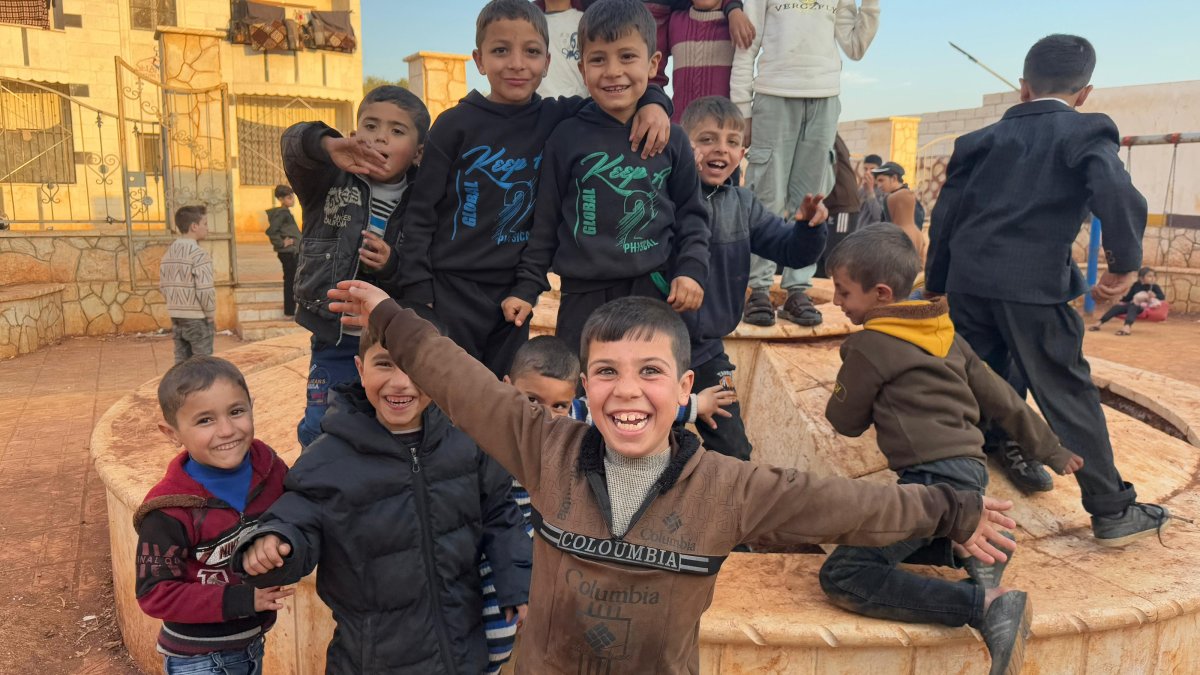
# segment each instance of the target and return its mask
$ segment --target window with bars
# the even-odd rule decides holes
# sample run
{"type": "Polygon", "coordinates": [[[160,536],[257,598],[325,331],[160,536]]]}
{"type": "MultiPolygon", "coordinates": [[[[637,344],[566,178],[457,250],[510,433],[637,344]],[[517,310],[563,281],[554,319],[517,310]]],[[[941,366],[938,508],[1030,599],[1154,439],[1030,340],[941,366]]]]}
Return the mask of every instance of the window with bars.
{"type": "Polygon", "coordinates": [[[175,0],[130,0],[130,17],[132,29],[153,30],[159,25],[172,26],[177,25],[175,0]]]}
{"type": "Polygon", "coordinates": [[[72,117],[68,97],[68,85],[27,83],[10,80],[0,81],[0,183],[54,183],[67,184],[75,182],[75,170],[72,117]]]}
{"type": "Polygon", "coordinates": [[[345,128],[349,105],[343,102],[283,97],[240,95],[236,101],[236,110],[240,183],[246,185],[272,186],[286,183],[280,148],[283,132],[293,124],[308,121],[322,121],[336,128],[345,128]]]}
{"type": "Polygon", "coordinates": [[[162,175],[162,135],[157,133],[142,133],[139,137],[139,152],[140,166],[143,172],[148,175],[162,175]]]}

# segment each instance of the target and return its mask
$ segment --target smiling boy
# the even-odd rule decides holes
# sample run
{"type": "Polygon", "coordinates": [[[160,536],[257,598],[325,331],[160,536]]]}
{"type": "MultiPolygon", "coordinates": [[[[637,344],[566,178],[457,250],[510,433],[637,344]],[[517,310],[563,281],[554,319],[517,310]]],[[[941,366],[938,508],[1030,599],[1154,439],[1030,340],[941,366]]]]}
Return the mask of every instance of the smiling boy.
{"type": "Polygon", "coordinates": [[[882,545],[917,536],[948,536],[982,559],[1004,558],[991,542],[1013,547],[995,528],[1016,526],[1000,512],[1012,505],[942,486],[885,486],[839,478],[818,478],[799,471],[744,462],[703,450],[692,434],[671,429],[679,405],[686,402],[693,383],[688,334],[678,314],[662,301],[638,297],[621,298],[595,311],[583,330],[584,387],[595,426],[555,415],[489,373],[413,313],[390,301],[384,292],[358,281],[344,282],[329,294],[350,325],[369,325],[401,369],[530,491],[537,555],[525,636],[517,672],[696,673],[699,668],[698,635],[700,617],[711,601],[716,575],[733,547],[741,542],[882,545]],[[626,602],[637,589],[642,601],[626,602]]]}
{"type": "Polygon", "coordinates": [[[637,295],[666,299],[679,312],[699,308],[708,274],[708,231],[693,154],[683,130],[674,125],[664,152],[650,158],[629,151],[629,124],[659,62],[653,16],[638,0],[600,0],[586,9],[578,33],[583,56],[580,66],[593,101],[575,117],[560,124],[546,142],[533,227],[525,256],[518,270],[513,296],[529,302],[549,287],[545,275],[552,264],[561,279],[561,301],[555,333],[574,349],[579,349],[581,328],[592,311],[613,298],[637,295]]]}

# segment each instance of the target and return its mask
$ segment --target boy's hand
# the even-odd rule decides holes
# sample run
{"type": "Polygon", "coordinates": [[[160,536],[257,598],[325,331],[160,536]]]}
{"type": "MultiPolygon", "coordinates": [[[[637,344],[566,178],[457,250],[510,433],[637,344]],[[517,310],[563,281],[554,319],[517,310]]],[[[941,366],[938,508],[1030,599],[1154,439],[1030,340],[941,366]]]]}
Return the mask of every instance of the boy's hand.
{"type": "Polygon", "coordinates": [[[292,246],[295,242],[294,238],[290,237],[284,237],[283,242],[284,246],[288,247],[292,246]]]}
{"type": "Polygon", "coordinates": [[[639,109],[634,116],[629,140],[631,144],[631,150],[636,152],[640,144],[642,149],[641,154],[642,159],[647,159],[662,152],[669,140],[671,123],[670,118],[662,107],[656,104],[650,104],[639,109]]]}
{"type": "Polygon", "coordinates": [[[275,611],[283,610],[284,605],[280,601],[284,598],[294,595],[294,588],[286,588],[279,586],[265,588],[254,588],[254,604],[256,612],[275,611]]]}
{"type": "Polygon", "coordinates": [[[364,231],[362,247],[359,249],[360,259],[367,268],[373,270],[382,269],[391,255],[391,248],[384,240],[372,232],[364,231]]]}
{"type": "Polygon", "coordinates": [[[735,46],[740,49],[749,49],[756,35],[756,31],[754,26],[741,8],[730,11],[727,18],[732,41],[735,46]]]}
{"type": "Polygon", "coordinates": [[[704,291],[698,282],[686,276],[681,276],[673,279],[667,301],[677,312],[693,311],[700,307],[704,296],[704,291]]]}
{"type": "Polygon", "coordinates": [[[752,117],[745,117],[745,131],[743,137],[743,147],[747,148],[751,147],[752,139],[751,133],[752,133],[752,117]]]}
{"type": "Polygon", "coordinates": [[[1070,475],[1076,472],[1084,466],[1084,461],[1082,457],[1076,454],[1072,453],[1070,458],[1058,473],[1065,476],[1070,475]]]}
{"type": "Polygon", "coordinates": [[[795,219],[798,221],[807,221],[810,227],[814,227],[818,226],[826,220],[828,216],[828,208],[823,204],[824,195],[814,195],[810,193],[806,195],[800,207],[796,213],[795,219]]]}
{"type": "Polygon", "coordinates": [[[1121,297],[1126,294],[1132,285],[1137,279],[1137,272],[1133,271],[1123,274],[1105,272],[1093,288],[1090,295],[1098,302],[1108,302],[1121,297]]]}
{"type": "Polygon", "coordinates": [[[501,307],[504,319],[518,327],[523,326],[525,322],[531,314],[533,307],[530,303],[514,296],[509,296],[502,302],[501,307]]]}
{"type": "Polygon", "coordinates": [[[326,135],[321,142],[322,146],[329,154],[335,165],[348,172],[373,177],[380,177],[386,174],[386,157],[377,150],[369,145],[366,140],[352,137],[346,137],[338,138],[326,135]]]}
{"type": "Polygon", "coordinates": [[[527,615],[528,604],[522,604],[515,607],[508,607],[504,608],[506,623],[512,623],[514,612],[516,613],[516,630],[519,634],[522,628],[527,615]]]}
{"type": "Polygon", "coordinates": [[[1017,523],[1002,513],[1012,508],[1012,502],[983,496],[983,508],[977,528],[969,539],[962,543],[962,549],[969,555],[987,564],[1007,561],[1007,554],[1001,548],[1010,552],[1015,550],[1017,544],[1003,535],[1001,531],[1014,529],[1017,523]]]}
{"type": "Polygon", "coordinates": [[[377,305],[391,298],[386,292],[366,282],[359,280],[346,280],[338,282],[337,287],[327,291],[327,295],[332,301],[329,306],[330,312],[347,314],[341,318],[342,325],[365,328],[369,320],[369,315],[377,305]]]}
{"type": "Polygon", "coordinates": [[[697,401],[696,405],[697,419],[703,421],[713,429],[717,429],[717,423],[713,417],[715,415],[731,418],[733,414],[723,409],[722,406],[728,406],[737,401],[736,392],[726,389],[723,385],[719,384],[700,391],[697,395],[697,401]]]}
{"type": "MultiPolygon", "coordinates": [[[[289,543],[274,534],[268,534],[255,540],[243,555],[242,564],[243,568],[248,575],[253,576],[266,573],[283,566],[285,557],[289,556],[292,549],[289,543]]],[[[256,607],[258,600],[258,596],[256,592],[256,607]]]]}

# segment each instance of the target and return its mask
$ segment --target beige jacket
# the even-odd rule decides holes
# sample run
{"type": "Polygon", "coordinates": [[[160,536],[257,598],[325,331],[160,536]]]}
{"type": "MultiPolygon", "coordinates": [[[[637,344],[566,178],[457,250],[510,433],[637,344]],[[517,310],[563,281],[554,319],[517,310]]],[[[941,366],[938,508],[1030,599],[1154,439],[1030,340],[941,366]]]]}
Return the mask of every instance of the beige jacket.
{"type": "Polygon", "coordinates": [[[603,461],[603,441],[593,427],[567,418],[556,418],[509,386],[410,311],[388,301],[376,308],[369,319],[398,365],[465,432],[519,480],[530,492],[536,531],[529,614],[517,667],[521,673],[699,673],[698,635],[700,618],[711,602],[718,570],[735,544],[752,540],[767,543],[836,543],[875,547],[910,538],[948,536],[960,542],[971,536],[981,514],[981,496],[943,486],[877,485],[840,478],[819,478],[800,471],[744,462],[700,449],[695,436],[682,431],[672,439],[672,460],[621,538],[612,536],[603,461]]]}

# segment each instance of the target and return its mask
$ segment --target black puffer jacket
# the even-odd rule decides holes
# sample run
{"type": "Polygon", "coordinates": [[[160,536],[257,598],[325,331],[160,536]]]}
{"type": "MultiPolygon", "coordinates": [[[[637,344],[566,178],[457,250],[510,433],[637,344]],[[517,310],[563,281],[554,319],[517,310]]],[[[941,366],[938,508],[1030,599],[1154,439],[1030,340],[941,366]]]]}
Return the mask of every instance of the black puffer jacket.
{"type": "Polygon", "coordinates": [[[373,273],[359,267],[359,249],[369,216],[371,189],[366,179],[339,169],[320,144],[325,136],[342,137],[338,132],[320,122],[303,122],[288,128],[280,142],[285,172],[302,208],[303,230],[294,287],[298,307],[296,321],[322,342],[333,344],[340,339],[340,316],[329,311],[326,292],[340,281],[355,278],[364,279],[399,297],[399,247],[402,243],[401,220],[412,192],[411,187],[416,174],[415,164],[406,176],[409,186],[388,221],[383,238],[393,251],[383,268],[373,273]]]}
{"type": "Polygon", "coordinates": [[[271,532],[289,541],[293,549],[284,566],[268,574],[245,578],[258,587],[295,583],[319,564],[317,593],[332,610],[337,627],[327,652],[326,673],[479,674],[487,664],[478,563],[482,551],[493,565],[499,604],[503,607],[527,603],[532,552],[520,510],[510,496],[511,478],[432,404],[423,415],[424,440],[414,458],[380,423],[358,384],[338,389],[322,424],[324,433],[307,447],[287,476],[284,495],[260,518],[260,527],[243,537],[234,561],[238,570],[245,547],[255,538],[271,532]]]}

